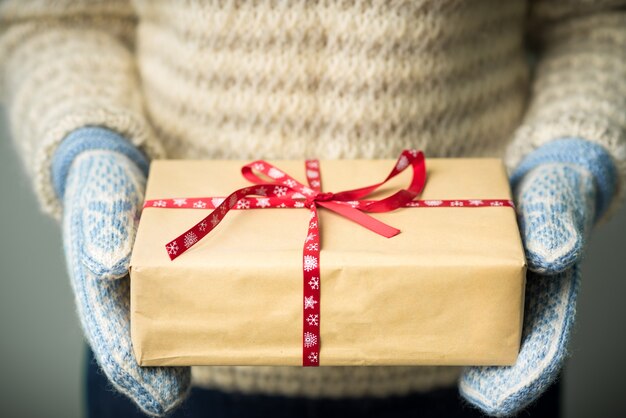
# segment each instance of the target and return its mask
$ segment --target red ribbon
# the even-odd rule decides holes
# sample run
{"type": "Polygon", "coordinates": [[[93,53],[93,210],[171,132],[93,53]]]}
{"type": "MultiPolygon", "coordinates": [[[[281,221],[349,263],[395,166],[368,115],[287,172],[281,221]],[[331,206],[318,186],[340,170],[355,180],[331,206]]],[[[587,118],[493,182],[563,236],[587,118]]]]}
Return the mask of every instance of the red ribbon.
{"type": "Polygon", "coordinates": [[[425,159],[421,151],[404,149],[386,179],[379,183],[361,188],[336,193],[322,192],[319,160],[306,160],[305,164],[308,187],[297,181],[283,171],[263,160],[258,160],[244,165],[241,170],[244,177],[258,186],[238,189],[226,197],[177,198],[147,200],[143,207],[214,209],[211,213],[175,239],[167,243],[165,247],[171,260],[175,259],[213,230],[231,209],[282,208],[309,208],[311,212],[307,236],[304,243],[303,252],[303,366],[319,366],[320,327],[320,231],[317,207],[321,206],[333,211],[387,238],[397,235],[400,231],[370,216],[366,212],[389,212],[401,207],[514,207],[511,200],[491,199],[431,200],[414,200],[423,190],[426,179],[425,159]],[[410,186],[380,200],[364,200],[363,198],[409,167],[413,168],[410,186]],[[254,169],[272,179],[268,182],[255,174],[254,169]]]}

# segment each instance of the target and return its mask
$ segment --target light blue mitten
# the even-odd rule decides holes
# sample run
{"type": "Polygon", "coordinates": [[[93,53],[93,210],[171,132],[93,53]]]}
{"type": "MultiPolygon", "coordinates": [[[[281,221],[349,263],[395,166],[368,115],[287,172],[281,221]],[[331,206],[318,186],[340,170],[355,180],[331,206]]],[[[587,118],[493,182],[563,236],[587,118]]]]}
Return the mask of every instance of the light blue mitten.
{"type": "Polygon", "coordinates": [[[66,137],[55,153],[52,170],[56,192],[63,201],[63,240],[67,264],[78,312],[84,333],[102,370],[116,389],[128,396],[145,412],[151,415],[163,415],[172,410],[185,398],[190,386],[190,369],[171,367],[139,367],[132,352],[129,322],[129,280],[127,276],[130,254],[136,231],[136,226],[143,201],[148,163],[143,154],[116,133],[103,128],[87,127],[76,131],[66,137]]]}
{"type": "Polygon", "coordinates": [[[570,331],[574,322],[576,302],[580,278],[579,262],[584,250],[585,242],[595,221],[603,214],[613,197],[617,175],[610,155],[600,146],[584,140],[575,138],[554,140],[529,154],[512,175],[511,181],[517,206],[518,217],[529,268],[527,280],[525,314],[521,348],[516,364],[509,367],[469,367],[465,369],[459,384],[461,396],[491,416],[508,416],[517,413],[534,401],[545,391],[558,375],[566,355],[570,331]]]}

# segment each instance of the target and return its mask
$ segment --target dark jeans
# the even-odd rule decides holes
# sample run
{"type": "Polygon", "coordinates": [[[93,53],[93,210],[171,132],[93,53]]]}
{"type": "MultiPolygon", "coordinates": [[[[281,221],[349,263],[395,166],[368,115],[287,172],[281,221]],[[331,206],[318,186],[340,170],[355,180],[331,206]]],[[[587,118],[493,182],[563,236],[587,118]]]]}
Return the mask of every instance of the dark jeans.
{"type": "MultiPolygon", "coordinates": [[[[456,388],[441,389],[422,394],[414,394],[400,397],[374,398],[370,397],[346,399],[315,399],[260,395],[249,395],[194,388],[184,404],[172,414],[171,418],[189,418],[208,417],[212,418],[257,417],[269,417],[273,418],[288,417],[322,417],[326,418],[339,417],[386,417],[433,417],[460,418],[483,417],[478,411],[462,401],[456,388]]],[[[87,349],[86,396],[87,417],[92,418],[132,418],[146,417],[129,399],[114,390],[98,367],[91,350],[87,349]]],[[[559,417],[560,389],[560,378],[543,396],[521,415],[525,417],[559,417]]]]}

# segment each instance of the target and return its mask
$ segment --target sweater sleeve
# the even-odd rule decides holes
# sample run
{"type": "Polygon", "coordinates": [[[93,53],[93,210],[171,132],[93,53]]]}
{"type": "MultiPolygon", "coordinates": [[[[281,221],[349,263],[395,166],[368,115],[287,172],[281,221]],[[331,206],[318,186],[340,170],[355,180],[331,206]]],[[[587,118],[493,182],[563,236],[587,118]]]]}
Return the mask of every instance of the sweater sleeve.
{"type": "Polygon", "coordinates": [[[562,2],[550,0],[532,0],[528,11],[527,28],[527,42],[529,49],[536,58],[527,110],[521,124],[514,133],[507,150],[505,160],[509,170],[513,171],[528,154],[545,143],[562,138],[581,138],[600,145],[608,151],[618,172],[616,191],[603,218],[608,219],[620,205],[625,195],[626,183],[626,2],[606,0],[600,1],[576,0],[562,2]]]}
{"type": "Polygon", "coordinates": [[[58,219],[61,213],[61,205],[54,190],[51,174],[51,159],[58,145],[70,132],[85,126],[103,126],[122,135],[139,148],[150,158],[159,158],[164,154],[145,116],[134,55],[134,45],[136,18],[129,2],[119,0],[62,0],[53,2],[45,0],[10,0],[0,3],[0,100],[8,116],[10,134],[27,172],[33,179],[35,190],[43,211],[58,219]]]}

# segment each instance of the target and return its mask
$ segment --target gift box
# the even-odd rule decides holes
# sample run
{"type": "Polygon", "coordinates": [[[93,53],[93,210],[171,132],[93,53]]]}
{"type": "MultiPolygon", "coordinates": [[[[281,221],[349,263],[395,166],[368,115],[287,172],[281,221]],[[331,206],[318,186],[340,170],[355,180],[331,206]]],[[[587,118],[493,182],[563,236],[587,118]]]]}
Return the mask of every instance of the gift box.
{"type": "MultiPolygon", "coordinates": [[[[152,205],[143,209],[131,258],[131,333],[135,357],[141,366],[210,365],[303,365],[305,353],[317,365],[506,365],[514,364],[519,350],[523,317],[526,264],[505,168],[500,159],[426,159],[426,183],[420,195],[409,205],[371,216],[402,231],[388,239],[324,207],[318,207],[316,222],[319,234],[319,300],[302,299],[308,283],[303,281],[303,248],[310,237],[311,210],[304,204],[269,208],[266,201],[250,208],[230,202],[231,209],[206,236],[178,242],[193,245],[174,260],[165,245],[214,211],[198,198],[212,198],[216,206],[236,189],[252,185],[240,173],[247,160],[154,160],[151,165],[145,197],[152,205]],[[317,335],[303,333],[312,303],[317,310],[317,335]],[[161,199],[175,199],[176,207],[166,207],[161,199]],[[312,341],[316,352],[309,353],[312,341]]],[[[398,160],[324,160],[317,162],[323,190],[333,192],[352,189],[381,181],[398,160]]],[[[411,183],[411,170],[403,170],[366,198],[374,200],[390,195],[411,183]]],[[[273,166],[305,185],[308,176],[303,160],[271,161],[273,166]]]]}

